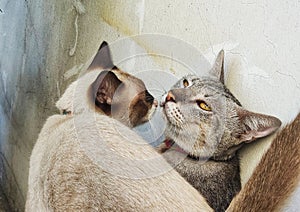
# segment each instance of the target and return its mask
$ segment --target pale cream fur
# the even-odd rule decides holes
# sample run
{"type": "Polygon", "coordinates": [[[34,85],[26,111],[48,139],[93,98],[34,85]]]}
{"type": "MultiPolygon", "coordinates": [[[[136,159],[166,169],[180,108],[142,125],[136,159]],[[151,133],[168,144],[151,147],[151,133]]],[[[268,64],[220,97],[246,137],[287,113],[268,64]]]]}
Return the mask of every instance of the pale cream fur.
{"type": "Polygon", "coordinates": [[[148,144],[130,129],[119,122],[111,118],[96,112],[86,95],[90,84],[101,71],[94,71],[83,76],[69,87],[57,104],[57,108],[72,111],[72,115],[54,115],[48,118],[33,149],[30,161],[30,165],[26,211],[149,211],[212,211],[200,194],[191,186],[148,144]]]}

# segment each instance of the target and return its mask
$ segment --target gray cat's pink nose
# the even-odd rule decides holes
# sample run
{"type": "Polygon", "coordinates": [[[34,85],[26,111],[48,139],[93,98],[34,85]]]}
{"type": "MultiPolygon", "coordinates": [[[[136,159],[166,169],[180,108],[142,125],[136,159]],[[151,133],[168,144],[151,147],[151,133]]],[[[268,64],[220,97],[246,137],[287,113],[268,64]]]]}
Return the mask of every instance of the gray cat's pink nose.
{"type": "Polygon", "coordinates": [[[177,102],[175,100],[175,96],[169,91],[167,96],[166,97],[165,102],[177,102]]]}

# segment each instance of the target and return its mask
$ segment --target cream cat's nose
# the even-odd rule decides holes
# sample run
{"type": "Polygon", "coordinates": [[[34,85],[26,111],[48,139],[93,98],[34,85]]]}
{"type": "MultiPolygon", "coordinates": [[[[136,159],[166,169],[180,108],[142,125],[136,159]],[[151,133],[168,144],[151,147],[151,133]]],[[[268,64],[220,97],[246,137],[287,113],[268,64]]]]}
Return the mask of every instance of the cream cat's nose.
{"type": "Polygon", "coordinates": [[[175,96],[169,91],[166,97],[165,102],[171,102],[169,101],[173,102],[177,102],[175,100],[175,96]]]}

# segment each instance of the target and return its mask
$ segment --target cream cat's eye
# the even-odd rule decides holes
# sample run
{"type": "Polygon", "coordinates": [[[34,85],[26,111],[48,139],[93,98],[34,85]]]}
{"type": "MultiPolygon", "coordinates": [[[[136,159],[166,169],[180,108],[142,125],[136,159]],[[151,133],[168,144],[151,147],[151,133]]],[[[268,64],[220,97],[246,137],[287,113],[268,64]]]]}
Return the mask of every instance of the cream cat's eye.
{"type": "Polygon", "coordinates": [[[197,103],[198,106],[202,109],[206,111],[211,111],[211,109],[204,101],[200,100],[198,100],[197,103]]]}
{"type": "Polygon", "coordinates": [[[184,87],[188,87],[189,85],[189,84],[188,80],[184,79],[183,81],[183,85],[184,87]]]}

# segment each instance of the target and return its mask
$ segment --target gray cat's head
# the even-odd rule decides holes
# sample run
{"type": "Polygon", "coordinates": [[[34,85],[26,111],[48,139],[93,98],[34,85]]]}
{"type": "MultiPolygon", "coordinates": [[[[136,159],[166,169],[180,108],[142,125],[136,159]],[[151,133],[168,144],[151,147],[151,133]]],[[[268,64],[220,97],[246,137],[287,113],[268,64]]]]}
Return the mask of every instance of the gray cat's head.
{"type": "Polygon", "coordinates": [[[218,55],[215,63],[210,72],[211,77],[199,77],[192,75],[187,76],[178,81],[169,91],[164,104],[164,113],[167,120],[166,137],[171,139],[190,155],[196,157],[203,158],[213,158],[217,160],[225,160],[232,157],[236,152],[244,143],[248,143],[258,138],[266,136],[270,134],[280,127],[281,123],[279,119],[271,116],[251,112],[243,108],[240,103],[226,87],[224,84],[224,72],[223,68],[224,60],[224,51],[221,51],[218,55]]]}

